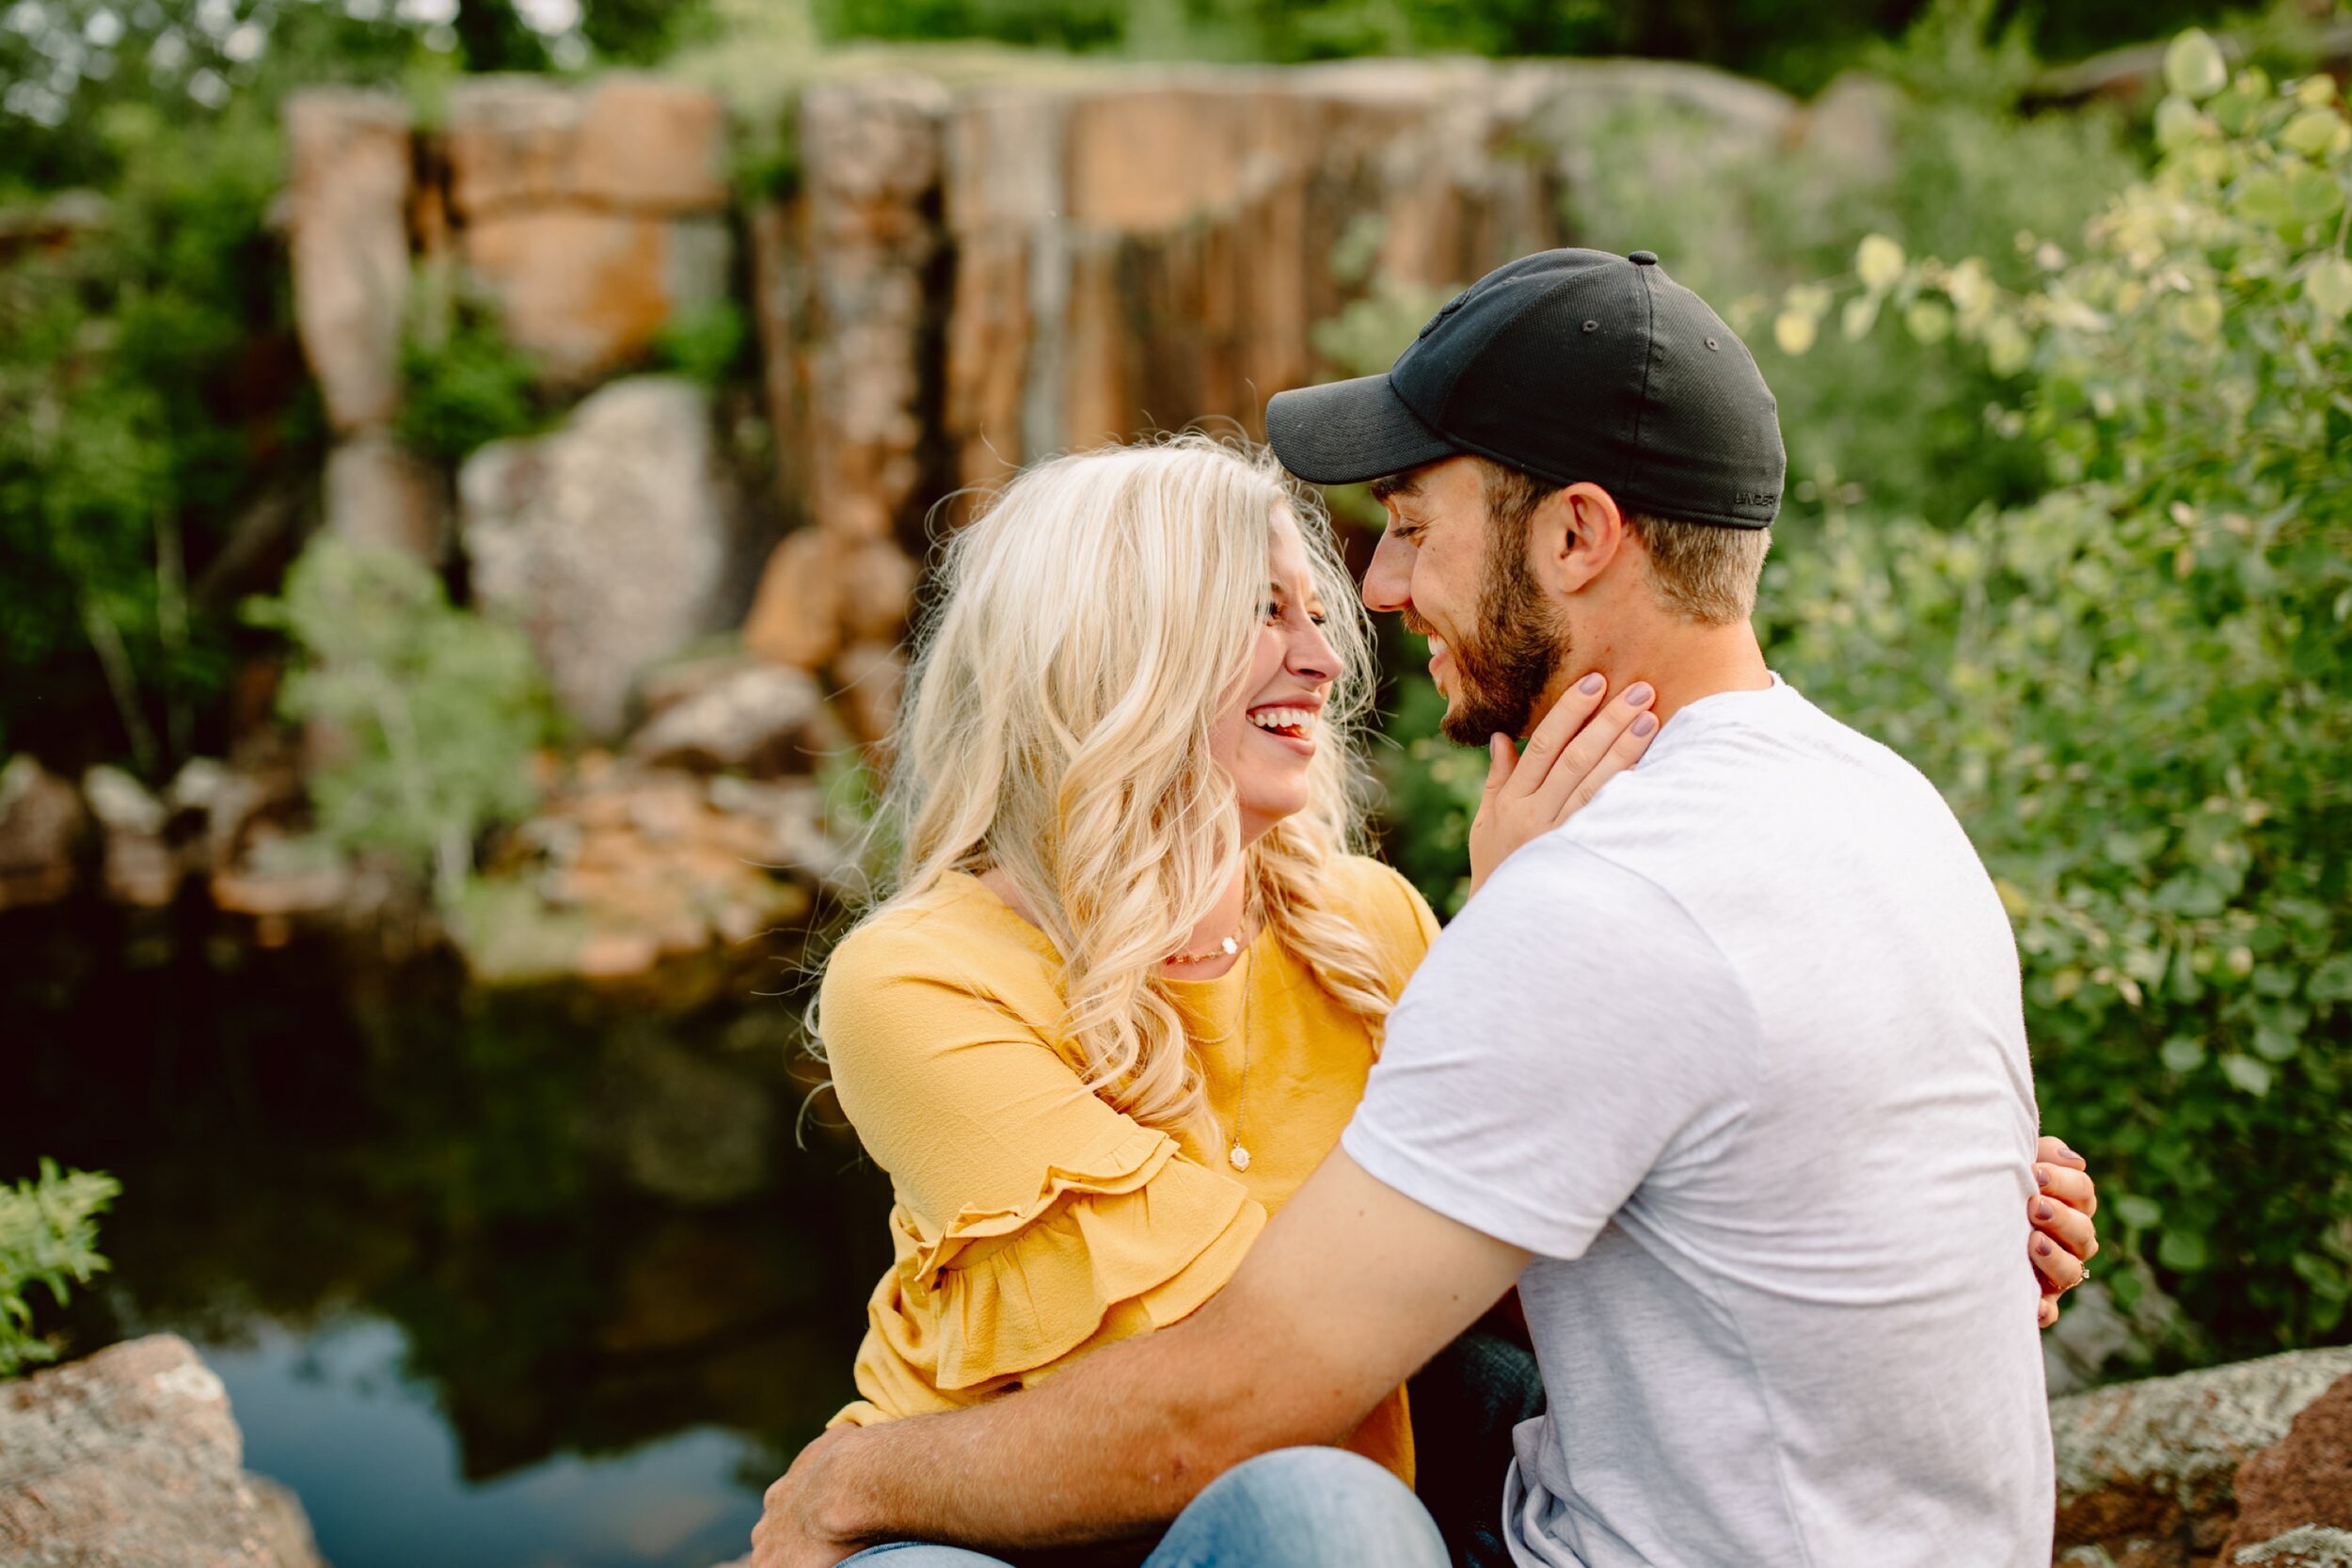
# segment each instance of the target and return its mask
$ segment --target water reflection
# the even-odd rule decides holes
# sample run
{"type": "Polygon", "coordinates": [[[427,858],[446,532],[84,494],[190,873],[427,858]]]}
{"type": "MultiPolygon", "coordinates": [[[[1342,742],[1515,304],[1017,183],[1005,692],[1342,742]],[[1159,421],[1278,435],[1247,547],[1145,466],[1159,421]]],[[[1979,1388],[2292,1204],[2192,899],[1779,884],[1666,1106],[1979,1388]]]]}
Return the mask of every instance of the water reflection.
{"type": "Polygon", "coordinates": [[[9,1092],[0,1095],[0,1178],[25,1172],[39,1154],[118,1173],[126,1192],[103,1231],[118,1273],[69,1319],[80,1351],[123,1335],[170,1327],[199,1341],[230,1387],[252,1465],[295,1487],[337,1568],[399,1563],[699,1565],[739,1551],[762,1485],[844,1399],[866,1288],[886,1262],[883,1184],[839,1134],[791,1135],[805,1085],[789,1078],[797,1005],[750,994],[780,971],[737,976],[682,1016],[656,996],[481,999],[432,968],[387,974],[322,950],[251,954],[179,932],[51,920],[0,924],[0,1023],[9,1092]]]}

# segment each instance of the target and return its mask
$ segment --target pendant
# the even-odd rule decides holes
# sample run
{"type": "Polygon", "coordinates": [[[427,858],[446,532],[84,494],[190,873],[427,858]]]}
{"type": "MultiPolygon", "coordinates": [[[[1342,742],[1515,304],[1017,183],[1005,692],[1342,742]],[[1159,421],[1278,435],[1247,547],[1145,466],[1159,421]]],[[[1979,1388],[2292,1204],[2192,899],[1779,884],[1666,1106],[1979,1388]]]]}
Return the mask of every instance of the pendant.
{"type": "Polygon", "coordinates": [[[1246,1172],[1250,1163],[1250,1152],[1237,1141],[1230,1148],[1228,1155],[1229,1164],[1238,1172],[1246,1172]]]}

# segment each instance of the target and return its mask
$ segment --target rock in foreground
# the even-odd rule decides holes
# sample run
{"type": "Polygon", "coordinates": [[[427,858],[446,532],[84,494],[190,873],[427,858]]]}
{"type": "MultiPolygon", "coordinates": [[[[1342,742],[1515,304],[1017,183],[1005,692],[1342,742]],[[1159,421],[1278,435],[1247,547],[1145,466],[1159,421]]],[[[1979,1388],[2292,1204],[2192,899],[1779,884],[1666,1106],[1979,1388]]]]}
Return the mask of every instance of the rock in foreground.
{"type": "Polygon", "coordinates": [[[158,1335],[116,1345],[87,1358],[0,1387],[0,1559],[15,1568],[325,1568],[292,1494],[241,1471],[242,1442],[220,1381],[178,1336],[158,1335]]]}

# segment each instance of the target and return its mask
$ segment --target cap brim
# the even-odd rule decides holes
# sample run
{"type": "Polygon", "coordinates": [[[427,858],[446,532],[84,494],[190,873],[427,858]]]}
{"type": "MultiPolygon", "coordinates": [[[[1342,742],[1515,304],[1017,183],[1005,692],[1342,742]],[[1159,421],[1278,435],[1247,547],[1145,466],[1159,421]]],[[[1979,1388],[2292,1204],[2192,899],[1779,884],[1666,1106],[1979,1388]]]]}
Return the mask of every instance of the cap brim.
{"type": "Polygon", "coordinates": [[[1464,449],[1425,424],[1397,395],[1387,373],[1276,393],[1266,407],[1268,442],[1286,469],[1302,480],[1322,484],[1359,483],[1396,473],[1462,452],[1464,449]]]}

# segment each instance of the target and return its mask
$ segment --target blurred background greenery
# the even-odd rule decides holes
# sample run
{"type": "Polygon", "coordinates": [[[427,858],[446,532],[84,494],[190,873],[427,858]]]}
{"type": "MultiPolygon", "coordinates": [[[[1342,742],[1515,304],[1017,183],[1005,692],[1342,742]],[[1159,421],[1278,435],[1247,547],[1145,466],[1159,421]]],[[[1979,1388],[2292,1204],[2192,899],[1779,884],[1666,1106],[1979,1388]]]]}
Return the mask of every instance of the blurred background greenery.
{"type": "MultiPolygon", "coordinates": [[[[529,809],[531,752],[549,732],[529,660],[429,579],[301,552],[328,434],[294,334],[278,200],[283,95],[324,80],[395,84],[424,109],[462,72],[715,68],[750,40],[810,56],[882,42],[1008,46],[1111,58],[1291,62],[1377,54],[1638,55],[1710,63],[1810,95],[1851,68],[1888,85],[1885,155],[1855,164],[1831,147],[1730,154],[1672,106],[1629,107],[1594,136],[1561,220],[1576,244],[1658,250],[1742,331],[1779,397],[1791,480],[1758,618],[1774,666],[1828,710],[1887,740],[1936,780],[1993,869],[2018,927],[2045,1125],[2089,1155],[2108,1201],[2099,1271],[2121,1325],[2095,1374],[2172,1369],[2352,1338],[2352,502],[2351,127],[2315,40],[2344,8],[2106,0],[2038,8],[1983,0],[1688,0],[1656,6],[1488,0],[15,0],[0,8],[0,754],[35,752],[59,770],[117,763],[155,784],[251,719],[241,670],[294,659],[296,718],[363,711],[351,671],[393,667],[441,731],[424,777],[374,736],[311,785],[323,830],[362,846],[388,833],[447,888],[464,880],[480,831],[529,809]],[[2053,65],[2195,24],[2233,40],[2175,44],[2149,91],[2121,97],[2064,87],[2053,65]],[[1623,150],[1681,147],[1672,181],[1623,150]]],[[[625,1066],[639,1024],[606,1010],[521,1021],[440,997],[435,1013],[298,990],[300,1013],[249,1020],[239,986],[176,978],[221,1016],[206,1048],[250,1055],[179,1140],[109,1133],[79,1107],[93,1091],[67,1043],[121,983],[117,962],[42,950],[7,1014],[44,1046],[0,1145],[0,1180],[50,1154],[125,1175],[123,1266],[96,1332],[184,1316],[205,1273],[172,1238],[210,1233],[258,1274],[285,1268],[232,1212],[251,1161],[213,1162],[188,1137],[242,1148],[298,1101],[288,1017],[320,1017],[359,1087],[335,1091],[366,1153],[296,1141],[321,1195],[426,1216],[369,1247],[442,1249],[451,1286],[324,1262],[259,1314],[301,1320],[356,1297],[411,1324],[414,1369],[474,1418],[551,1367],[585,1364],[615,1263],[609,1239],[564,1252],[562,1342],[541,1358],[497,1350],[492,1298],[521,1291],[499,1237],[591,1231],[617,1179],[567,1094],[586,1067],[542,1074],[551,1033],[601,1030],[625,1066]],[[550,1190],[501,1177],[493,1202],[468,1138],[552,1151],[550,1190]],[[434,1070],[396,1066],[426,1037],[468,1101],[446,1136],[422,1107],[434,1070]],[[138,1196],[208,1167],[187,1232],[139,1213],[138,1196]]],[[[1466,817],[1484,763],[1435,737],[1438,700],[1392,626],[1382,761],[1385,849],[1445,911],[1459,904],[1466,817]]],[[[557,411],[493,326],[461,309],[445,335],[408,353],[400,438],[444,466],[492,437],[541,429],[557,411]]],[[[1331,259],[1351,301],[1316,332],[1334,374],[1381,370],[1446,293],[1394,284],[1346,242],[1331,259]]],[[[723,312],[674,329],[653,360],[714,384],[755,381],[742,321],[723,312]]],[[[875,1197],[761,1169],[727,1198],[727,1225],[751,1227],[755,1189],[807,1208],[875,1197]]],[[[790,1243],[845,1279],[874,1263],[826,1225],[790,1243]]],[[[739,183],[789,184],[789,149],[746,135],[739,183]]],[[[690,1418],[654,1400],[647,1424],[581,1419],[608,1449],[690,1418]]],[[[752,1423],[764,1465],[816,1405],[803,1387],[789,1416],[752,1423]]],[[[143,941],[108,925],[57,939],[79,950],[143,941]]],[[[552,1417],[517,1451],[580,1445],[552,1417]]],[[[1338,492],[1343,524],[1376,528],[1377,509],[1338,492]]],[[[287,1233],[335,1228],[306,1210],[287,1233]]]]}

